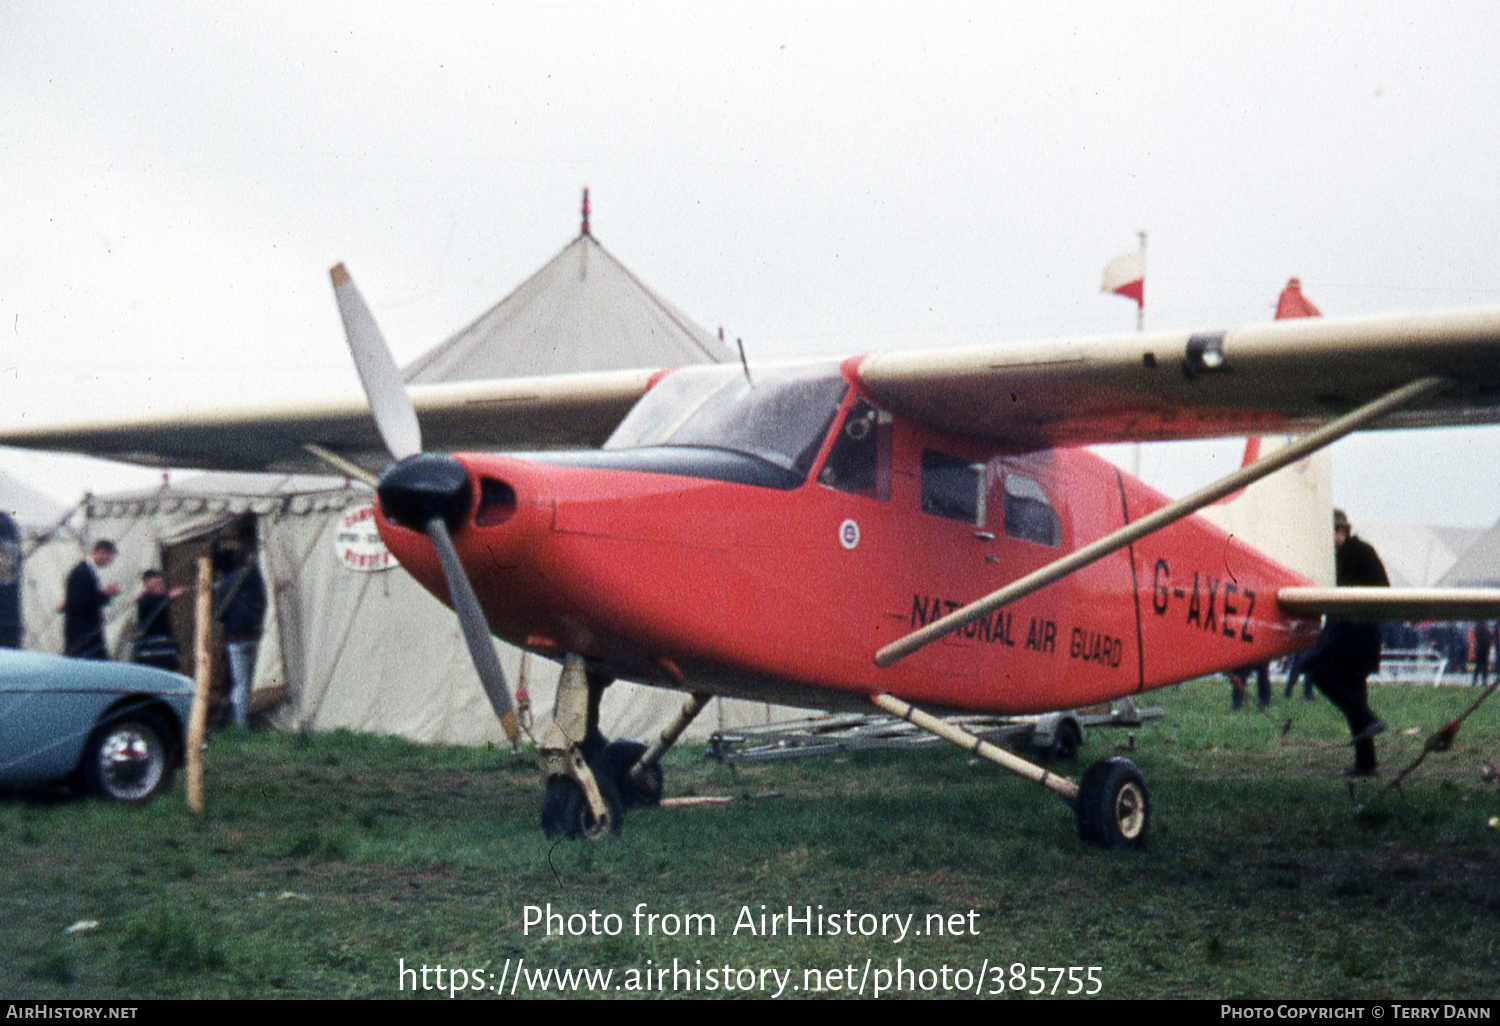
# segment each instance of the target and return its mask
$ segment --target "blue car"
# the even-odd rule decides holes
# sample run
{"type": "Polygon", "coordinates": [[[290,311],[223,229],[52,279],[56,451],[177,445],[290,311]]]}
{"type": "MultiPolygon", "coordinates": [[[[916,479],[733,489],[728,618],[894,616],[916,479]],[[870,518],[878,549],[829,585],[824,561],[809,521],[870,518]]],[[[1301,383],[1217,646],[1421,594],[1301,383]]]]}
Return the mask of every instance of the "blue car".
{"type": "Polygon", "coordinates": [[[0,786],[19,787],[64,783],[116,802],[144,803],[168,785],[181,762],[194,682],[181,675],[133,664],[71,658],[14,650],[0,650],[0,786]]]}

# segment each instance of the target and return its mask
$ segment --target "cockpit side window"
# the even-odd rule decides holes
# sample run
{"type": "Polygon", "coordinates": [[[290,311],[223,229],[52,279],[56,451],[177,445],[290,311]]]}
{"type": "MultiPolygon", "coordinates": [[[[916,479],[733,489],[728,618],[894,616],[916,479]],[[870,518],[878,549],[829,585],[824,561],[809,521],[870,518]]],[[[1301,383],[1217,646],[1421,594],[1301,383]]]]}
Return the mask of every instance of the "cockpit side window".
{"type": "Polygon", "coordinates": [[[933,450],[924,450],[922,454],[921,509],[926,513],[983,527],[985,518],[984,487],[984,466],[964,459],[933,450]]]}
{"type": "Polygon", "coordinates": [[[893,417],[887,412],[879,409],[862,397],[856,397],[850,405],[818,477],[819,483],[841,491],[884,501],[891,497],[891,440],[893,417]]]}
{"type": "Polygon", "coordinates": [[[1008,537],[1057,548],[1061,543],[1061,527],[1060,520],[1046,493],[1039,483],[1030,477],[1007,471],[1004,477],[1005,532],[1008,537]]]}

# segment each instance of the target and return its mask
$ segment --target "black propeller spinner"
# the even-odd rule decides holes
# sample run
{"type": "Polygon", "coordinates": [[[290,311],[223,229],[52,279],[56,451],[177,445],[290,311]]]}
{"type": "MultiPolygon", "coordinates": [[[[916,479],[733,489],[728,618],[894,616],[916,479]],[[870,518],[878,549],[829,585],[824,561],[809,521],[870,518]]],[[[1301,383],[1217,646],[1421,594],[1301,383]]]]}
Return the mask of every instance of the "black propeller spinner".
{"type": "Polygon", "coordinates": [[[438,453],[418,453],[395,463],[382,474],[377,490],[383,513],[389,520],[415,531],[424,532],[433,518],[441,518],[450,531],[456,530],[467,517],[473,505],[473,488],[466,468],[454,456],[438,453]]]}

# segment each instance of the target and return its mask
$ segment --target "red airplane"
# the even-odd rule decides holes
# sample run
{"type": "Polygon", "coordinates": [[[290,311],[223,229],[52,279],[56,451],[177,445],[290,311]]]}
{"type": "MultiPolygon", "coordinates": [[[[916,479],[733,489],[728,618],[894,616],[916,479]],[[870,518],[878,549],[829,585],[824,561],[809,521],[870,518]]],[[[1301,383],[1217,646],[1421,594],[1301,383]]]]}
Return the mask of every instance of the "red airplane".
{"type": "Polygon", "coordinates": [[[624,807],[661,798],[660,757],[713,694],[816,707],[883,708],[1053,790],[1074,806],[1083,839],[1105,845],[1140,843],[1151,813],[1142,774],[1125,758],[1100,759],[1077,784],[936,718],[935,711],[1023,714],[1074,708],[1297,652],[1314,642],[1321,614],[1471,618],[1500,611],[1500,592],[1322,588],[1192,514],[1359,428],[1489,422],[1500,419],[1500,310],[1356,321],[1298,321],[1201,334],[1160,334],[904,353],[756,368],[723,365],[405,387],[370,313],[341,265],[331,273],[367,401],[208,414],[177,419],[8,431],[0,444],[78,451],[160,465],[304,471],[328,464],[376,485],[381,535],[402,565],[458,614],[488,696],[512,741],[519,728],[490,634],[563,663],[556,718],[536,744],[549,781],[541,815],[548,834],[606,835],[620,828],[624,807]],[[1301,439],[1176,503],[1082,448],[1085,444],[1305,431],[1301,439]],[[598,696],[616,678],[689,691],[682,714],[654,745],[602,739],[598,727],[598,696]],[[599,446],[511,455],[463,451],[477,446],[599,446]]]}

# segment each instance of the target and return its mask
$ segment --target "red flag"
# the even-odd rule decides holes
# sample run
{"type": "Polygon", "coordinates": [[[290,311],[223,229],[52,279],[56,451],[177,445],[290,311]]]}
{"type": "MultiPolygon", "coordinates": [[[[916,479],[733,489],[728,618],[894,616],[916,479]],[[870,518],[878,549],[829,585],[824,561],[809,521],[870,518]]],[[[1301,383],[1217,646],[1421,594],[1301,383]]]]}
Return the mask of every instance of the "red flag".
{"type": "Polygon", "coordinates": [[[1144,285],[1144,251],[1134,251],[1115,258],[1106,266],[1101,290],[1133,299],[1139,307],[1143,307],[1144,285]]]}
{"type": "Polygon", "coordinates": [[[1277,320],[1306,317],[1319,317],[1322,313],[1302,294],[1300,279],[1293,276],[1280,294],[1275,316],[1277,320]]]}

